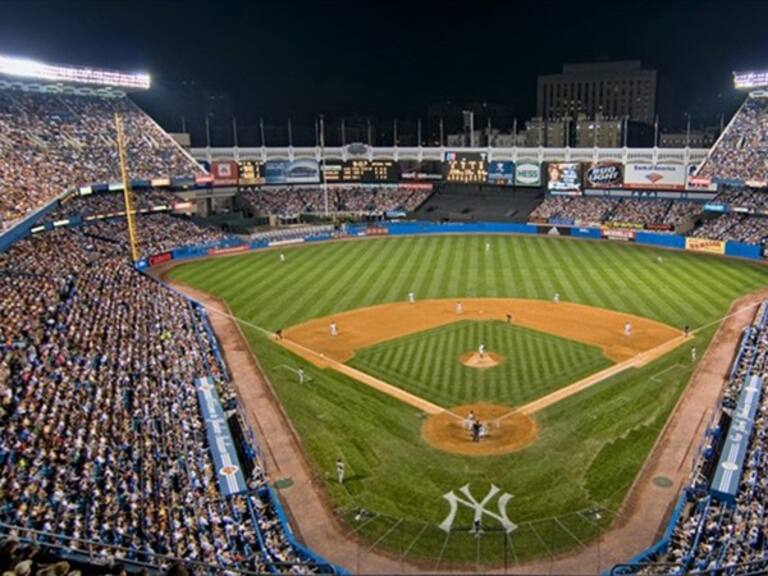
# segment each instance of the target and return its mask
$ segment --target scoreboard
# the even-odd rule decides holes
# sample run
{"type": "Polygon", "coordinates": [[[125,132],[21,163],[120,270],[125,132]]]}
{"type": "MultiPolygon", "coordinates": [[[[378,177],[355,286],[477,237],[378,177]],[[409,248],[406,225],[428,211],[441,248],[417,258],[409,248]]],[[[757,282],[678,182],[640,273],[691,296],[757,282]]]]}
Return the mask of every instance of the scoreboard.
{"type": "Polygon", "coordinates": [[[350,160],[338,163],[338,162],[326,163],[323,170],[324,177],[327,182],[369,183],[378,183],[397,182],[399,176],[397,164],[391,160],[369,160],[361,159],[359,160],[350,160]]]}
{"type": "Polygon", "coordinates": [[[262,168],[261,163],[256,161],[247,160],[238,162],[238,186],[254,186],[263,184],[265,180],[261,168],[262,168]]]}
{"type": "Polygon", "coordinates": [[[486,153],[476,152],[445,152],[444,172],[446,181],[464,183],[483,183],[487,182],[488,176],[488,166],[486,153]]]}

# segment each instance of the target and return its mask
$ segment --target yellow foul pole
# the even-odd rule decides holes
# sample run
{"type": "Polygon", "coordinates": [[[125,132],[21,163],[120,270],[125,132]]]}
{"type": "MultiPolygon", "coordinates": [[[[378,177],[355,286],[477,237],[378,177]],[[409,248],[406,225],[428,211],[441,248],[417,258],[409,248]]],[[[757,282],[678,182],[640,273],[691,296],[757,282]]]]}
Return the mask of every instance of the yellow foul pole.
{"type": "Polygon", "coordinates": [[[121,116],[116,113],[115,120],[120,167],[123,185],[124,200],[129,239],[131,258],[133,262],[139,261],[139,254],[136,237],[135,216],[133,208],[132,197],[127,169],[123,120],[121,116]]]}

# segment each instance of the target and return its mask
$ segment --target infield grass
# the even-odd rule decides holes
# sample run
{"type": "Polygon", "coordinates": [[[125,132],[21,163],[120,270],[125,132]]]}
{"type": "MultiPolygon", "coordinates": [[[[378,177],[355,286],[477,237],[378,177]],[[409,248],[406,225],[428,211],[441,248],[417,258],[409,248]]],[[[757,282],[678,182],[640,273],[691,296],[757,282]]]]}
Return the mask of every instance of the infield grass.
{"type": "MultiPolygon", "coordinates": [[[[752,263],[681,252],[672,252],[604,242],[528,237],[486,236],[450,236],[343,242],[282,249],[288,260],[282,264],[275,251],[189,263],[172,270],[171,277],[226,299],[274,386],[334,504],[349,529],[378,548],[444,569],[449,562],[502,564],[506,553],[510,564],[578,548],[610,523],[692,372],[690,345],[703,351],[732,301],[767,284],[768,269],[752,263]],[[558,291],[562,299],[641,315],[676,326],[704,327],[692,342],[641,369],[629,370],[536,413],[540,436],[534,444],[519,453],[481,458],[463,457],[437,451],[421,440],[422,413],[332,370],[319,370],[266,338],[253,324],[272,330],[338,311],[405,299],[411,289],[419,298],[508,297],[549,299],[558,291]],[[442,494],[467,484],[480,500],[492,483],[515,496],[507,511],[519,528],[509,538],[492,531],[480,539],[461,531],[446,535],[435,527],[449,511],[442,494]],[[291,372],[277,367],[284,365],[302,366],[312,377],[311,384],[300,386],[291,372]],[[341,487],[332,478],[337,457],[345,459],[349,478],[341,487]]],[[[467,528],[470,519],[462,509],[455,525],[467,528]]],[[[424,355],[424,363],[441,363],[443,359],[424,355]]]]}
{"type": "Polygon", "coordinates": [[[432,402],[445,407],[484,401],[512,406],[527,403],[611,365],[600,349],[541,332],[497,321],[463,321],[446,326],[389,341],[356,352],[349,364],[432,402]],[[490,369],[478,369],[465,366],[458,360],[462,354],[476,350],[481,342],[486,345],[486,350],[500,354],[506,359],[503,363],[490,369]]]}

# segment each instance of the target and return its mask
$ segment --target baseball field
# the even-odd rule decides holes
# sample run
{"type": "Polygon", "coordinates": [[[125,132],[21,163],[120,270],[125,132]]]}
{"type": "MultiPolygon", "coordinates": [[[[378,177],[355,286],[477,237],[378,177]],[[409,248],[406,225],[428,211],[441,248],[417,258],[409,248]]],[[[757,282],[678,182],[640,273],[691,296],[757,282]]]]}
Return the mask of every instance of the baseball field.
{"type": "Polygon", "coordinates": [[[186,263],[169,270],[169,280],[202,290],[226,302],[272,384],[333,507],[349,534],[393,555],[444,567],[451,563],[521,562],[580,548],[613,522],[624,498],[695,367],[690,348],[696,347],[701,356],[732,301],[767,284],[768,270],[757,264],[683,252],[670,252],[615,243],[532,237],[484,236],[448,236],[341,242],[283,248],[285,263],[272,251],[186,263]],[[492,424],[501,416],[565,390],[564,394],[527,411],[534,431],[514,450],[494,455],[458,454],[425,437],[432,409],[463,417],[462,407],[473,406],[492,424]],[[448,532],[444,523],[451,510],[449,494],[465,487],[480,502],[494,485],[511,496],[503,510],[515,527],[509,531],[495,499],[489,499],[482,538],[473,533],[471,507],[458,505],[448,532]],[[574,384],[654,350],[662,351],[569,392],[574,384]],[[482,343],[496,360],[491,367],[476,367],[467,361],[482,343]],[[346,479],[339,485],[334,473],[337,457],[346,463],[346,479]],[[426,307],[426,300],[441,301],[448,311],[436,312],[426,307]],[[328,322],[338,322],[339,336],[328,335],[328,322]],[[282,329],[288,345],[267,334],[282,329]],[[630,319],[634,332],[628,337],[620,328],[630,319]],[[466,301],[466,312],[452,313],[456,303],[466,301]],[[681,331],[687,324],[695,333],[686,340],[681,331]],[[403,401],[397,390],[424,403],[403,401]],[[308,377],[302,385],[297,380],[299,367],[308,377]],[[552,308],[556,292],[563,306],[552,308]],[[417,303],[405,302],[410,291],[417,303]],[[370,310],[384,310],[372,318],[370,310]]]}

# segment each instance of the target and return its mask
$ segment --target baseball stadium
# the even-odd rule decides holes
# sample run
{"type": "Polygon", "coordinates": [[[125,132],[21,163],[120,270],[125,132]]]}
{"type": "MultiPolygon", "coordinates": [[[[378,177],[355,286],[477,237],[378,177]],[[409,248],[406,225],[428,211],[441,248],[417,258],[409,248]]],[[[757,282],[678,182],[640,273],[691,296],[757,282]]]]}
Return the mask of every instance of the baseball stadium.
{"type": "Polygon", "coordinates": [[[657,132],[651,145],[629,146],[630,117],[602,117],[623,136],[605,145],[593,118],[590,145],[577,146],[577,118],[559,146],[524,140],[553,126],[506,134],[474,129],[474,112],[464,111],[459,135],[426,138],[420,120],[415,145],[403,145],[397,134],[388,143],[331,116],[318,116],[310,145],[295,145],[288,120],[289,143],[269,143],[262,122],[257,146],[242,143],[233,118],[231,144],[213,143],[206,115],[204,143],[165,126],[140,104],[155,90],[151,74],[103,69],[81,62],[47,62],[0,54],[0,564],[13,576],[85,574],[429,574],[456,573],[654,575],[768,573],[768,449],[768,266],[768,72],[734,72],[730,88],[739,104],[709,145],[661,146],[657,132]]]}

